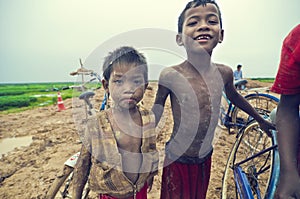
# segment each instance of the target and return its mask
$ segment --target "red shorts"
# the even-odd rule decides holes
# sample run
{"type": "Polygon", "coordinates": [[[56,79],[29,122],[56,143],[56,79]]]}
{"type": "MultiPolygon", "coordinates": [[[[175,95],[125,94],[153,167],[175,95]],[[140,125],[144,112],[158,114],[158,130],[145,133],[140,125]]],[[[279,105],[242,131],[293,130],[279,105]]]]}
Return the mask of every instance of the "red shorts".
{"type": "MultiPolygon", "coordinates": [[[[147,189],[148,187],[146,183],[143,188],[137,193],[136,198],[137,199],[147,199],[147,189]]],[[[108,195],[100,194],[99,199],[119,199],[108,195]]],[[[121,199],[133,199],[133,195],[132,197],[124,198],[121,199]]]]}
{"type": "Polygon", "coordinates": [[[275,93],[287,95],[296,94],[300,93],[300,24],[294,28],[284,40],[282,47],[279,68],[276,77],[275,81],[271,89],[275,93]]]}
{"type": "MultiPolygon", "coordinates": [[[[205,199],[209,183],[211,167],[211,156],[201,164],[185,164],[177,162],[174,162],[166,166],[163,170],[161,190],[161,199],[205,199]]],[[[165,159],[165,162],[169,162],[171,160],[165,159]]]]}

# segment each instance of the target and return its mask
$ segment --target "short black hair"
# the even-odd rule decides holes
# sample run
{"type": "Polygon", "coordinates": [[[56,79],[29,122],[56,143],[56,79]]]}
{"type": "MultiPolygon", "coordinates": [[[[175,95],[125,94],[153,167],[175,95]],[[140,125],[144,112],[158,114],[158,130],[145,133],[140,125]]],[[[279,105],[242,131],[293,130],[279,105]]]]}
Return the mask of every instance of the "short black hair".
{"type": "Polygon", "coordinates": [[[243,65],[239,64],[238,63],[237,68],[241,68],[242,66],[243,65]]]}
{"type": "Polygon", "coordinates": [[[220,22],[221,30],[222,28],[222,21],[220,9],[217,3],[213,0],[194,0],[189,2],[188,2],[186,6],[182,12],[181,13],[178,19],[178,33],[182,33],[183,25],[185,19],[185,15],[184,17],[186,11],[191,8],[197,7],[201,5],[202,6],[206,6],[207,2],[208,3],[214,4],[217,8],[220,22]]]}
{"type": "Polygon", "coordinates": [[[137,65],[142,67],[144,71],[144,74],[145,82],[148,82],[148,68],[145,56],[141,53],[136,50],[135,48],[127,46],[123,46],[111,52],[105,58],[103,65],[103,76],[105,80],[109,81],[112,70],[114,65],[122,63],[131,64],[133,63],[137,65]]]}

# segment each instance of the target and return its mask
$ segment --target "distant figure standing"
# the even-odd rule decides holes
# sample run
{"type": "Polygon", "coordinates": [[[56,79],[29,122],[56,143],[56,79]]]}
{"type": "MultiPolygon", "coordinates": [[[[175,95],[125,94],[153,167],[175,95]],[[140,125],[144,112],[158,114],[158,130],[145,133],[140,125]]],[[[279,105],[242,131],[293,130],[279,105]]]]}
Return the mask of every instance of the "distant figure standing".
{"type": "Polygon", "coordinates": [[[238,80],[243,79],[242,70],[241,71],[242,65],[238,64],[237,66],[237,70],[235,70],[233,74],[234,78],[234,80],[238,80]]]}

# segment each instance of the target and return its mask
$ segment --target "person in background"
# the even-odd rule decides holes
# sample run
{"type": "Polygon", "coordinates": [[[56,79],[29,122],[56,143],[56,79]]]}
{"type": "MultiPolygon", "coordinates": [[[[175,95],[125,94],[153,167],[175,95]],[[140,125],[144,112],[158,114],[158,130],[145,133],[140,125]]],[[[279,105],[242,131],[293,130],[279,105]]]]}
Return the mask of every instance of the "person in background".
{"type": "Polygon", "coordinates": [[[246,84],[249,82],[245,79],[243,79],[242,69],[241,71],[242,66],[243,65],[239,64],[238,63],[237,68],[233,73],[234,79],[234,83],[235,87],[239,90],[243,90],[246,88],[246,84]]]}
{"type": "Polygon", "coordinates": [[[293,198],[300,199],[300,121],[299,116],[300,94],[300,24],[291,30],[284,40],[281,51],[281,57],[277,74],[273,85],[270,90],[281,95],[277,109],[276,118],[276,125],[278,132],[278,141],[280,160],[280,174],[279,183],[277,188],[276,199],[282,199],[293,198]]]}
{"type": "Polygon", "coordinates": [[[243,79],[242,69],[241,71],[242,66],[243,65],[239,64],[237,65],[237,69],[233,72],[234,80],[238,80],[243,79]]]}

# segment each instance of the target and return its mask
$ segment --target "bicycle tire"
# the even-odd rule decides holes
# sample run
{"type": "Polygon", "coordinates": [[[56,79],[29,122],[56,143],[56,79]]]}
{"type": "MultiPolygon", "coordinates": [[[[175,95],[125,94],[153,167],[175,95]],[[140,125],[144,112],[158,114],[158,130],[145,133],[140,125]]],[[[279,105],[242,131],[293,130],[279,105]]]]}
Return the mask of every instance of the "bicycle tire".
{"type": "Polygon", "coordinates": [[[75,169],[66,165],[64,165],[63,170],[63,174],[59,176],[57,176],[47,193],[46,198],[49,199],[54,199],[56,196],[59,190],[65,181],[72,172],[75,169]]]}
{"type": "MultiPolygon", "coordinates": [[[[59,176],[55,179],[47,193],[46,198],[49,199],[55,199],[68,198],[72,198],[70,193],[72,188],[72,186],[73,172],[74,168],[66,165],[64,165],[63,170],[63,174],[59,176]]],[[[89,191],[89,189],[86,185],[82,195],[82,199],[86,199],[88,197],[89,191]]]]}
{"type": "MultiPolygon", "coordinates": [[[[273,137],[269,138],[265,133],[261,134],[256,132],[260,131],[258,123],[254,121],[252,121],[245,127],[241,129],[237,135],[236,141],[233,146],[229,156],[227,162],[224,172],[222,182],[222,188],[221,199],[233,199],[240,198],[237,188],[235,184],[233,167],[236,163],[246,159],[258,152],[253,148],[249,147],[249,145],[242,141],[246,139],[253,144],[250,144],[255,147],[260,151],[272,146],[277,146],[276,135],[273,131],[273,137]],[[262,140],[265,142],[260,142],[262,140]]],[[[279,156],[277,148],[272,150],[245,163],[241,165],[243,170],[250,177],[249,169],[254,169],[263,170],[264,172],[257,177],[257,181],[249,177],[249,181],[253,183],[257,182],[260,188],[260,194],[262,198],[269,199],[274,198],[274,195],[279,174],[279,156]]],[[[251,193],[255,195],[257,194],[251,193]]]]}
{"type": "MultiPolygon", "coordinates": [[[[246,95],[245,98],[250,104],[253,107],[263,116],[269,116],[271,111],[276,108],[279,102],[278,98],[272,95],[263,93],[251,93],[253,94],[246,95]]],[[[244,125],[242,124],[246,124],[253,118],[239,108],[235,106],[231,114],[232,123],[236,124],[237,123],[244,125]]],[[[237,133],[240,127],[236,126],[232,127],[233,131],[230,132],[237,133]]]]}
{"type": "Polygon", "coordinates": [[[221,104],[220,109],[220,111],[218,121],[218,125],[222,130],[226,130],[227,128],[224,124],[224,120],[226,119],[224,119],[226,116],[225,109],[221,104]]]}

